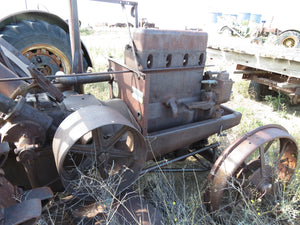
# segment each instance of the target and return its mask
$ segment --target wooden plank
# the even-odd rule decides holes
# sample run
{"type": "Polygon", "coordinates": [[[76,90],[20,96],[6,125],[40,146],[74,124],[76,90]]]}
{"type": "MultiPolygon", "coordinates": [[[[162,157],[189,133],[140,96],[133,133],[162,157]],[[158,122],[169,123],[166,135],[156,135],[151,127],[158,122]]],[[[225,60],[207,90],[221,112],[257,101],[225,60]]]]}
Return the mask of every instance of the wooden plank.
{"type": "Polygon", "coordinates": [[[213,58],[222,59],[227,61],[231,61],[236,63],[242,65],[258,69],[289,76],[291,77],[300,78],[300,62],[293,59],[289,59],[281,57],[281,58],[272,57],[267,55],[256,54],[244,52],[239,52],[235,50],[225,50],[208,47],[207,50],[208,57],[213,58]]]}

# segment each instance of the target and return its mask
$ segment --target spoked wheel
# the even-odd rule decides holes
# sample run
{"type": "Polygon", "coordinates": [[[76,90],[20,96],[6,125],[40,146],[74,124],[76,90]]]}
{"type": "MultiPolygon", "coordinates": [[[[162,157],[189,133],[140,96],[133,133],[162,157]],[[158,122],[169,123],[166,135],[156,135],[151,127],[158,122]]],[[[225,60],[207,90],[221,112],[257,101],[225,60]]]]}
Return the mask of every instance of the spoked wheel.
{"type": "Polygon", "coordinates": [[[244,135],[229,146],[218,159],[214,165],[207,179],[207,189],[204,196],[204,200],[209,211],[214,211],[223,208],[228,209],[232,209],[239,203],[241,198],[256,199],[274,195],[280,190],[281,186],[289,182],[294,173],[297,161],[297,154],[298,148],[295,140],[284,128],[278,125],[267,125],[258,128],[244,135]]]}
{"type": "Polygon", "coordinates": [[[68,192],[76,196],[85,196],[95,198],[101,198],[102,193],[118,194],[135,181],[144,165],[146,153],[146,145],[143,137],[137,129],[126,119],[118,112],[106,106],[94,105],[82,108],[69,115],[60,125],[55,134],[53,141],[53,149],[56,165],[63,184],[68,192]]]}

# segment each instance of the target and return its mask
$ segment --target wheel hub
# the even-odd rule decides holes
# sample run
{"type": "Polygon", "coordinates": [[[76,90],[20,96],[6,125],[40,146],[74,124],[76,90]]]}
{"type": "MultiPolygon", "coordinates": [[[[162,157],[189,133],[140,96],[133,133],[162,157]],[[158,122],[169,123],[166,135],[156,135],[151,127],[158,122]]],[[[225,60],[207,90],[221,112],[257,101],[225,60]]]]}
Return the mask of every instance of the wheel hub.
{"type": "Polygon", "coordinates": [[[293,48],[295,46],[296,42],[295,38],[291,37],[289,37],[285,38],[282,42],[282,45],[286,46],[284,47],[293,48]]]}
{"type": "Polygon", "coordinates": [[[26,57],[34,64],[35,64],[42,74],[47,75],[52,75],[59,71],[63,71],[64,73],[69,74],[71,73],[71,65],[67,57],[58,49],[53,46],[48,45],[44,44],[36,44],[38,45],[33,45],[27,48],[22,50],[21,53],[26,57]]]}
{"type": "Polygon", "coordinates": [[[249,182],[252,187],[256,187],[255,188],[259,194],[258,193],[259,197],[263,197],[266,194],[270,193],[270,190],[271,192],[273,186],[272,183],[273,183],[272,180],[273,168],[269,166],[266,166],[265,170],[263,173],[261,168],[257,169],[248,179],[249,182]]]}

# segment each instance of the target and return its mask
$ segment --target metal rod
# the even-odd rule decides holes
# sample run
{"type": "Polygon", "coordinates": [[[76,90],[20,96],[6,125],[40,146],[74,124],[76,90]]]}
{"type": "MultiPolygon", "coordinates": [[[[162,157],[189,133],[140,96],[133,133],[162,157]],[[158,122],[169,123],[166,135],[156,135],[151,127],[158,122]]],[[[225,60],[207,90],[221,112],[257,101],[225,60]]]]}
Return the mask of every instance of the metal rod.
{"type": "Polygon", "coordinates": [[[273,72],[265,71],[250,70],[238,70],[233,72],[235,73],[233,74],[266,74],[268,73],[269,74],[273,72]]]}
{"type": "Polygon", "coordinates": [[[135,27],[138,28],[138,2],[129,1],[117,0],[91,0],[94,1],[103,2],[108,3],[119,4],[123,6],[124,5],[130,5],[134,7],[135,23],[135,27]]]}
{"type": "Polygon", "coordinates": [[[145,78],[146,74],[145,74],[141,71],[133,69],[124,64],[122,64],[111,58],[108,58],[109,63],[110,61],[128,70],[129,70],[134,73],[137,74],[137,75],[142,77],[145,78]]]}
{"type": "MultiPolygon", "coordinates": [[[[71,45],[72,61],[72,73],[83,73],[83,63],[81,51],[81,43],[79,27],[78,11],[77,4],[77,0],[69,0],[70,6],[70,14],[69,25],[70,41],[71,45]]],[[[83,93],[83,86],[81,85],[74,85],[74,90],[79,93],[83,93]]]]}
{"type": "Polygon", "coordinates": [[[183,155],[171,160],[166,161],[161,163],[145,169],[140,172],[140,175],[144,175],[146,173],[159,168],[170,164],[194,155],[199,153],[210,149],[219,146],[219,144],[218,143],[214,143],[210,145],[203,148],[199,149],[187,154],[183,155]]]}
{"type": "Polygon", "coordinates": [[[69,0],[70,4],[70,12],[69,29],[71,46],[72,56],[72,72],[75,73],[83,73],[83,67],[81,49],[80,33],[79,28],[78,15],[77,0],[69,0]]]}
{"type": "Polygon", "coordinates": [[[205,172],[211,169],[212,168],[202,168],[204,169],[196,168],[159,168],[161,169],[156,169],[148,172],[182,172],[180,173],[189,172],[205,172]]]}
{"type": "Polygon", "coordinates": [[[142,70],[142,72],[147,73],[145,72],[150,72],[154,73],[156,72],[158,73],[168,71],[178,71],[176,70],[185,71],[197,69],[202,69],[206,67],[210,67],[212,65],[208,65],[206,66],[196,66],[182,67],[166,68],[149,69],[142,70]]]}
{"type": "Polygon", "coordinates": [[[137,5],[132,6],[134,7],[134,10],[135,14],[134,12],[135,22],[135,28],[138,28],[139,26],[138,13],[138,9],[137,5]]]}
{"type": "Polygon", "coordinates": [[[129,1],[117,0],[91,0],[94,1],[103,2],[107,3],[111,3],[125,5],[131,5],[133,6],[138,5],[138,2],[129,1]]]}
{"type": "MultiPolygon", "coordinates": [[[[98,76],[114,74],[131,73],[133,72],[131,71],[127,70],[129,71],[113,71],[107,72],[89,73],[72,74],[56,75],[47,75],[43,77],[51,79],[55,78],[72,77],[90,76],[98,76]]],[[[25,80],[30,80],[37,79],[34,77],[17,77],[13,78],[0,78],[0,82],[14,81],[25,80]]]]}

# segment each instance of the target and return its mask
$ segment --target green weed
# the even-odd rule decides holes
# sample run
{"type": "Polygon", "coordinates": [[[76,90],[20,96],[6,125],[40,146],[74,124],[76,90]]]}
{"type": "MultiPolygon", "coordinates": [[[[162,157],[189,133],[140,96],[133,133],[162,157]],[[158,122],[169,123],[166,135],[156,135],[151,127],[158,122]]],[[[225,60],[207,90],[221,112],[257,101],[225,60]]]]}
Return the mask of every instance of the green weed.
{"type": "Polygon", "coordinates": [[[288,104],[288,100],[286,96],[281,94],[279,91],[278,96],[265,95],[265,101],[272,107],[274,111],[281,111],[279,110],[286,112],[288,104]]]}

